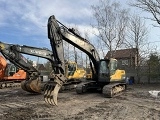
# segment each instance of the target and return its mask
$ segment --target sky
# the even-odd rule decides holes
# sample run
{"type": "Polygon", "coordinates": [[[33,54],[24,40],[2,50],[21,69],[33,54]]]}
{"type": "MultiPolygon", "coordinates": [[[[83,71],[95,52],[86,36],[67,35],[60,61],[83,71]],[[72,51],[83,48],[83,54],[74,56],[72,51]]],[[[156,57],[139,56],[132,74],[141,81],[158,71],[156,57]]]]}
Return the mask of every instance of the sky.
{"type": "MultiPolygon", "coordinates": [[[[97,5],[99,0],[76,0],[78,1],[72,0],[16,0],[18,1],[12,0],[0,0],[0,12],[1,10],[0,19],[0,41],[8,43],[23,45],[26,45],[35,47],[48,48],[50,49],[50,45],[49,40],[47,36],[47,23],[48,19],[51,15],[55,15],[56,19],[58,20],[65,25],[73,26],[77,26],[80,31],[81,32],[88,31],[90,34],[91,27],[91,23],[93,19],[93,15],[91,9],[91,5],[97,5]]],[[[150,31],[148,39],[149,38],[154,44],[154,41],[158,41],[160,37],[160,34],[158,33],[159,29],[152,26],[153,23],[151,21],[147,21],[147,25],[150,31]]],[[[121,3],[123,7],[127,7],[126,2],[128,0],[119,0],[121,3]]],[[[91,38],[95,36],[90,35],[90,39],[91,38]]],[[[145,13],[142,13],[142,17],[143,15],[145,13]]]]}

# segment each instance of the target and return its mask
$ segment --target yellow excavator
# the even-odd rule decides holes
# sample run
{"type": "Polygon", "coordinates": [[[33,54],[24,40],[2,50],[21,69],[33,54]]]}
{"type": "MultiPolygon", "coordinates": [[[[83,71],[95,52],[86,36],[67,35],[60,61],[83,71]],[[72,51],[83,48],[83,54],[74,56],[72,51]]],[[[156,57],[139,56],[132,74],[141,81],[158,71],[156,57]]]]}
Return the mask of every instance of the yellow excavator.
{"type": "MultiPolygon", "coordinates": [[[[118,61],[116,59],[112,58],[110,60],[110,65],[109,63],[110,68],[109,66],[110,70],[110,77],[111,81],[125,80],[126,79],[126,75],[125,70],[121,70],[117,68],[117,63],[118,61]],[[110,66],[111,65],[113,66],[110,66]]],[[[92,78],[92,73],[91,68],[87,67],[89,68],[86,68],[86,72],[87,70],[86,75],[86,79],[91,80],[92,78]]]]}
{"type": "Polygon", "coordinates": [[[64,62],[63,49],[63,40],[69,43],[80,50],[87,54],[91,62],[90,63],[91,68],[92,72],[92,80],[87,80],[82,82],[76,86],[76,91],[79,95],[80,94],[84,93],[91,89],[95,89],[97,90],[101,89],[102,93],[105,97],[113,97],[117,94],[125,90],[126,88],[125,77],[121,75],[121,79],[111,79],[111,74],[116,73],[117,65],[117,61],[115,60],[109,59],[100,59],[99,55],[95,48],[90,42],[79,35],[72,29],[68,28],[62,24],[62,23],[55,19],[55,15],[49,17],[48,22],[48,37],[50,41],[53,51],[57,51],[54,53],[56,53],[54,57],[57,61],[59,68],[57,68],[57,72],[55,72],[54,77],[55,75],[54,80],[56,83],[55,85],[51,84],[46,84],[44,92],[44,97],[46,102],[53,105],[57,105],[57,101],[58,93],[63,84],[67,81],[67,79],[64,75],[65,72],[64,67],[63,60],[64,62]]]}
{"type": "Polygon", "coordinates": [[[72,61],[70,61],[65,64],[66,70],[66,77],[71,80],[71,79],[75,80],[76,79],[84,79],[85,77],[86,72],[84,68],[83,67],[79,67],[77,63],[72,61]]]}
{"type": "Polygon", "coordinates": [[[77,85],[78,84],[82,82],[85,78],[86,74],[86,72],[84,68],[79,66],[76,62],[70,61],[68,62],[66,62],[65,65],[65,75],[64,75],[67,79],[67,81],[63,86],[61,89],[62,90],[68,90],[75,89],[77,85]]]}

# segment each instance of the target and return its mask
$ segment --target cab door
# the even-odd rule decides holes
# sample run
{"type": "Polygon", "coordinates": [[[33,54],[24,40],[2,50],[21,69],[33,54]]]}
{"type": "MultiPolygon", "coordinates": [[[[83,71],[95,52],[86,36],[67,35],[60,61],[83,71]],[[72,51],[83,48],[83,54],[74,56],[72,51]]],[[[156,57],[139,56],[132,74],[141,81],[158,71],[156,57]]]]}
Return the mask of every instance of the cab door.
{"type": "Polygon", "coordinates": [[[109,64],[109,60],[100,60],[99,65],[99,69],[98,73],[99,71],[98,76],[98,81],[101,82],[109,83],[110,81],[110,75],[109,64]]]}

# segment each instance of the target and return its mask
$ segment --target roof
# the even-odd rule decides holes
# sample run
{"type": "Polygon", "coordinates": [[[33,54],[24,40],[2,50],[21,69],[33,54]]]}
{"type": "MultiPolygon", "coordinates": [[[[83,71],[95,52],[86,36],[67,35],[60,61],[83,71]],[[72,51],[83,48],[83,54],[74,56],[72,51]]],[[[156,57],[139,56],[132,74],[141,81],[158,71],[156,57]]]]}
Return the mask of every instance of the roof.
{"type": "MultiPolygon", "coordinates": [[[[126,49],[116,50],[116,52],[114,52],[113,58],[117,58],[115,59],[122,58],[126,58],[135,57],[136,53],[136,48],[131,48],[133,49],[126,49]]],[[[109,50],[105,57],[106,58],[110,58],[110,53],[111,53],[109,50]]]]}

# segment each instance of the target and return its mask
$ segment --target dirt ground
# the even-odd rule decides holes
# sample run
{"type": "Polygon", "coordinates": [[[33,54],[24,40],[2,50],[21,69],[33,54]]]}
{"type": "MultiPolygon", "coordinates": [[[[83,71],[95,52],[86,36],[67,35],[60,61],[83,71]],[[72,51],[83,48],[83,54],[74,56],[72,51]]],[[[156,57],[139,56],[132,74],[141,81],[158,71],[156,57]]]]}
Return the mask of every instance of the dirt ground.
{"type": "Polygon", "coordinates": [[[24,91],[20,88],[12,88],[0,89],[0,119],[3,120],[76,120],[74,119],[83,120],[156,120],[160,119],[160,97],[155,98],[151,96],[148,92],[150,90],[160,90],[160,84],[153,84],[149,85],[129,85],[126,91],[120,95],[113,98],[104,98],[101,93],[88,93],[81,95],[76,94],[75,90],[69,91],[64,91],[61,93],[59,93],[58,102],[58,106],[52,106],[45,103],[44,99],[42,94],[31,94],[24,91]]]}

